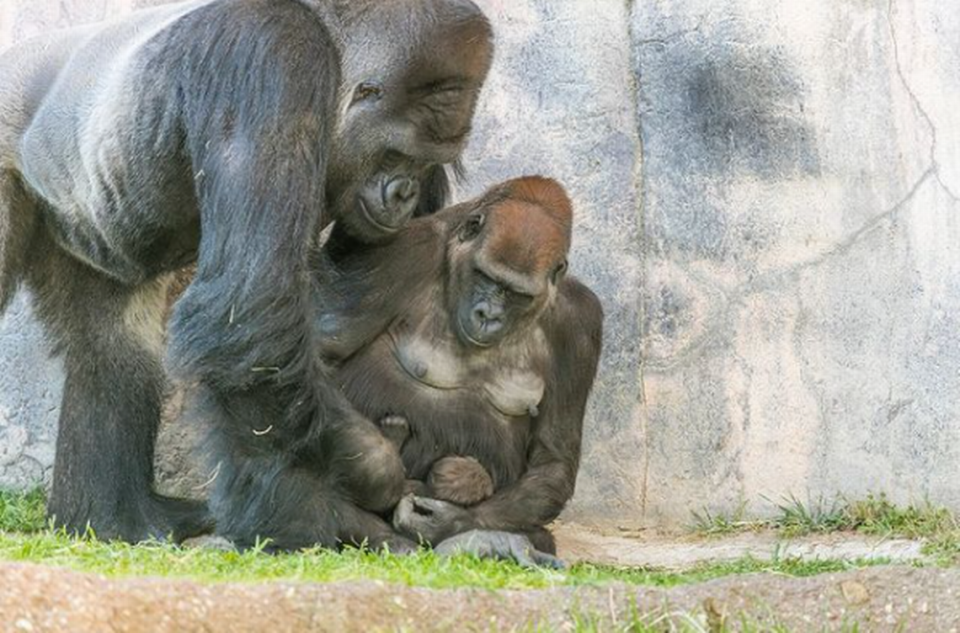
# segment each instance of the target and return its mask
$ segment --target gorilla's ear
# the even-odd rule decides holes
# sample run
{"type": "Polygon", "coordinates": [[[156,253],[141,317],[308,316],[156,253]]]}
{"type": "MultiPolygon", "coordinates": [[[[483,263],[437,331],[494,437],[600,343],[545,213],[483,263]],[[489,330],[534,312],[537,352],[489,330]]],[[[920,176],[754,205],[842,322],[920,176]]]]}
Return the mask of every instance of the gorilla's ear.
{"type": "Polygon", "coordinates": [[[433,214],[446,206],[450,196],[451,190],[450,181],[446,169],[443,165],[434,165],[421,182],[419,204],[414,216],[419,217],[433,214]]]}

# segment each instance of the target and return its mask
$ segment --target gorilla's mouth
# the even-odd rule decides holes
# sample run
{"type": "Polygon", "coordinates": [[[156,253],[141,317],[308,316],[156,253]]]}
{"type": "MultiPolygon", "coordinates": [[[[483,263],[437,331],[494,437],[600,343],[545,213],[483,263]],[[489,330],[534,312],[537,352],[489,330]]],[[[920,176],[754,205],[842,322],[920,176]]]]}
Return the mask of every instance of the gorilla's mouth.
{"type": "Polygon", "coordinates": [[[472,336],[463,322],[462,317],[458,314],[456,322],[457,322],[457,328],[461,338],[469,344],[476,347],[483,348],[488,348],[492,346],[494,342],[484,342],[477,339],[472,336]]]}
{"type": "Polygon", "coordinates": [[[358,196],[357,199],[363,217],[369,224],[383,232],[392,234],[398,232],[404,224],[396,225],[387,224],[378,219],[377,215],[370,211],[370,209],[367,203],[362,196],[358,196]]]}

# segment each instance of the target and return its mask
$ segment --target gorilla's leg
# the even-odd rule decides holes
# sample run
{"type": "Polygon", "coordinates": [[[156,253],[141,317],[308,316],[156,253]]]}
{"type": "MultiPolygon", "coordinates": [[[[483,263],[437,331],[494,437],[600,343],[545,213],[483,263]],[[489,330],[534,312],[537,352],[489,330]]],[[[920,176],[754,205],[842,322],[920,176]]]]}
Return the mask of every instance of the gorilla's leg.
{"type": "Polygon", "coordinates": [[[201,503],[167,498],[152,493],[154,447],[166,384],[161,359],[163,344],[162,316],[165,298],[165,283],[156,280],[134,288],[122,285],[72,258],[40,232],[36,235],[26,282],[34,292],[37,311],[63,356],[66,375],[57,440],[53,487],[48,509],[59,524],[73,531],[84,531],[88,522],[100,538],[119,538],[134,542],[151,537],[187,537],[207,528],[205,509],[201,503]]]}

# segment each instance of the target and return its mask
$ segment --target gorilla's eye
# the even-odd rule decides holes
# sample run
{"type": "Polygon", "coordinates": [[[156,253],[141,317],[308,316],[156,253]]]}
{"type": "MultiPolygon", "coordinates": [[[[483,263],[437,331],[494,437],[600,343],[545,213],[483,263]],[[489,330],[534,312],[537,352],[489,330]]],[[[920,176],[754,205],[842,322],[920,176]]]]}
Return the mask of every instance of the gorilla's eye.
{"type": "Polygon", "coordinates": [[[565,260],[558,264],[555,268],[551,276],[552,283],[556,283],[565,272],[569,263],[565,260]]]}
{"type": "Polygon", "coordinates": [[[376,101],[382,98],[383,94],[383,88],[382,84],[376,81],[366,81],[357,85],[353,95],[352,103],[356,103],[361,101],[370,100],[376,101]]]}
{"type": "Polygon", "coordinates": [[[483,214],[477,213],[469,216],[463,225],[460,231],[460,241],[468,241],[477,237],[482,229],[484,222],[484,218],[483,214]]]}

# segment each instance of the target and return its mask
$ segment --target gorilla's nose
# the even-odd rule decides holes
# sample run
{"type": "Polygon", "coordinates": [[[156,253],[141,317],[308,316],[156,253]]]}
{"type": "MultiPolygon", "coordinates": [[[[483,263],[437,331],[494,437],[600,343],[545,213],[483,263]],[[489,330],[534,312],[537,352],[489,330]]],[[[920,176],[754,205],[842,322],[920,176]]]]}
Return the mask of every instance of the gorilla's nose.
{"type": "Polygon", "coordinates": [[[417,181],[411,178],[403,176],[398,176],[389,180],[382,189],[383,207],[398,219],[398,223],[403,221],[412,214],[418,201],[419,193],[419,185],[417,181]]]}
{"type": "Polygon", "coordinates": [[[493,335],[499,332],[503,326],[503,307],[485,300],[477,303],[474,307],[472,316],[475,325],[486,335],[493,335]]]}

